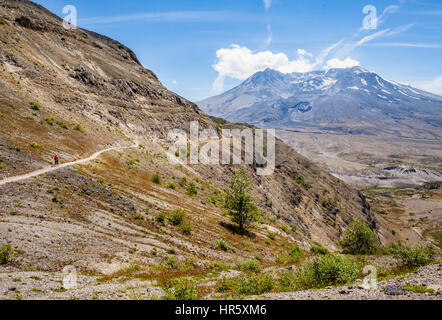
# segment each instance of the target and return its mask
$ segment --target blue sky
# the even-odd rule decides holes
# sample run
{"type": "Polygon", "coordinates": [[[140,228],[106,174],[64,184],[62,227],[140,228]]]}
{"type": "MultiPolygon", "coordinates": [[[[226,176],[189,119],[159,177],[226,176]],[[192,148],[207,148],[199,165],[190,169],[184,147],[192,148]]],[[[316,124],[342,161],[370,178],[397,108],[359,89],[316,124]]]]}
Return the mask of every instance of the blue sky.
{"type": "Polygon", "coordinates": [[[69,0],[69,2],[57,0],[37,0],[37,2],[63,18],[63,8],[66,4],[76,6],[78,26],[114,38],[134,50],[144,66],[154,71],[165,86],[190,100],[197,101],[233,87],[255,72],[269,67],[285,72],[302,72],[333,67],[344,67],[358,64],[388,79],[411,84],[442,95],[442,2],[438,0],[392,0],[388,1],[374,0],[361,1],[353,0],[240,0],[169,0],[105,0],[69,0]],[[370,9],[363,13],[363,7],[371,5],[370,9]]]}

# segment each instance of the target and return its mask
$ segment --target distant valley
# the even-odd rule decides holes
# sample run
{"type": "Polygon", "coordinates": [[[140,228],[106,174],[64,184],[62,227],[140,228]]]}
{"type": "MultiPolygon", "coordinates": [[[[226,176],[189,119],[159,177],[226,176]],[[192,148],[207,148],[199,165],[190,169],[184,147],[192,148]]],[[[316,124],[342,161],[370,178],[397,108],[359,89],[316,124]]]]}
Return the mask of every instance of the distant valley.
{"type": "Polygon", "coordinates": [[[348,183],[359,185],[402,186],[414,186],[430,181],[442,180],[442,97],[409,86],[385,79],[374,73],[359,67],[345,69],[334,69],[304,73],[285,74],[269,69],[257,73],[238,86],[220,95],[202,101],[197,104],[209,114],[232,121],[251,123],[261,127],[278,129],[278,136],[302,154],[325,167],[336,176],[348,183]]]}

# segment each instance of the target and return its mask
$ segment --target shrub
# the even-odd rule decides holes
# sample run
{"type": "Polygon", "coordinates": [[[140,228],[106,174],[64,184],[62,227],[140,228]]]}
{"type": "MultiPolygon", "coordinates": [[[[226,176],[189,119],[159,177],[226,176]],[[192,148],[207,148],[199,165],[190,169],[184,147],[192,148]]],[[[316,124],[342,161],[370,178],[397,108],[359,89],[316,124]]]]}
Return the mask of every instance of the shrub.
{"type": "Polygon", "coordinates": [[[319,257],[314,260],[303,265],[296,273],[296,281],[299,288],[304,289],[317,288],[348,283],[354,281],[357,277],[359,273],[358,267],[356,263],[340,255],[329,254],[324,256],[319,257]]]}
{"type": "Polygon", "coordinates": [[[157,248],[153,248],[151,251],[151,253],[153,256],[157,256],[158,252],[157,253],[157,248]]]}
{"type": "Polygon", "coordinates": [[[269,239],[274,240],[276,239],[276,234],[274,233],[270,233],[267,235],[269,239]]]}
{"type": "Polygon", "coordinates": [[[217,240],[215,244],[215,248],[220,250],[227,251],[225,252],[230,251],[234,252],[235,251],[233,247],[225,240],[221,238],[217,240]]]}
{"type": "Polygon", "coordinates": [[[187,188],[186,191],[187,189],[187,194],[191,196],[193,196],[197,194],[197,192],[196,185],[194,183],[190,183],[187,188]]]}
{"type": "Polygon", "coordinates": [[[160,183],[161,185],[161,177],[159,172],[157,172],[152,176],[151,180],[152,182],[159,185],[160,183]]]}
{"type": "Polygon", "coordinates": [[[11,245],[3,245],[0,249],[0,265],[4,265],[9,263],[10,261],[11,263],[11,257],[13,253],[13,249],[12,249],[11,245]]]}
{"type": "Polygon", "coordinates": [[[176,226],[180,225],[184,220],[186,216],[185,212],[181,209],[178,209],[174,211],[169,215],[168,219],[170,223],[176,226]]]}
{"type": "Polygon", "coordinates": [[[184,234],[185,235],[190,236],[192,231],[192,227],[190,223],[191,222],[185,221],[181,223],[178,228],[180,232],[184,234]]]}
{"type": "Polygon", "coordinates": [[[35,148],[39,148],[41,146],[39,144],[35,142],[31,142],[30,145],[31,147],[35,149],[35,148]]]}
{"type": "Polygon", "coordinates": [[[167,216],[166,213],[162,212],[160,212],[160,214],[159,212],[155,218],[156,221],[161,225],[165,225],[166,220],[167,216]]]}
{"type": "Polygon", "coordinates": [[[74,127],[74,130],[81,132],[84,132],[84,130],[80,124],[76,124],[74,127]]]}
{"type": "Polygon", "coordinates": [[[31,102],[30,105],[32,110],[34,110],[39,111],[41,108],[40,104],[37,102],[31,102]]]}
{"type": "Polygon", "coordinates": [[[372,254],[376,252],[379,248],[379,241],[375,232],[372,231],[363,221],[359,220],[355,220],[345,231],[343,238],[340,241],[340,245],[343,249],[344,253],[357,254],[372,254]]]}
{"type": "Polygon", "coordinates": [[[257,272],[260,270],[260,266],[258,262],[255,260],[250,260],[243,263],[242,268],[244,271],[248,271],[257,272]]]}
{"type": "Polygon", "coordinates": [[[404,266],[412,268],[415,267],[420,267],[429,264],[433,259],[435,253],[434,249],[430,246],[422,247],[424,246],[418,246],[413,248],[398,244],[395,248],[390,250],[393,252],[395,258],[404,266]]]}
{"type": "Polygon", "coordinates": [[[194,283],[191,280],[182,279],[177,282],[171,285],[164,287],[165,294],[162,300],[195,300],[197,297],[197,290],[194,283]]]}
{"type": "Polygon", "coordinates": [[[305,253],[304,251],[297,246],[292,246],[287,254],[282,256],[277,256],[276,258],[277,262],[282,263],[296,263],[298,262],[304,257],[305,253]]]}
{"type": "Polygon", "coordinates": [[[297,281],[296,274],[292,272],[286,272],[281,274],[280,274],[278,279],[279,283],[279,291],[284,292],[292,292],[297,290],[297,281]]]}
{"type": "Polygon", "coordinates": [[[304,256],[304,251],[297,246],[292,246],[289,251],[288,256],[288,262],[291,263],[295,263],[301,260],[304,256]]]}
{"type": "Polygon", "coordinates": [[[167,188],[175,190],[176,188],[176,184],[171,182],[170,182],[166,185],[166,189],[167,188]]]}
{"type": "Polygon", "coordinates": [[[322,246],[314,244],[310,247],[310,251],[316,254],[318,254],[325,255],[329,253],[329,250],[326,248],[322,246]]]}
{"type": "Polygon", "coordinates": [[[57,123],[60,127],[64,129],[68,129],[68,124],[67,126],[66,122],[60,120],[58,121],[57,122],[57,123]]]}
{"type": "Polygon", "coordinates": [[[47,117],[44,119],[46,123],[47,123],[52,126],[54,124],[55,120],[54,118],[49,116],[50,117],[47,117]]]}
{"type": "Polygon", "coordinates": [[[218,286],[217,291],[222,293],[223,292],[230,292],[245,295],[259,295],[268,292],[272,291],[274,287],[274,280],[271,274],[253,274],[249,275],[235,277],[230,279],[224,278],[220,280],[218,286]]]}
{"type": "Polygon", "coordinates": [[[7,22],[2,18],[0,18],[0,25],[7,25],[7,22]]]}

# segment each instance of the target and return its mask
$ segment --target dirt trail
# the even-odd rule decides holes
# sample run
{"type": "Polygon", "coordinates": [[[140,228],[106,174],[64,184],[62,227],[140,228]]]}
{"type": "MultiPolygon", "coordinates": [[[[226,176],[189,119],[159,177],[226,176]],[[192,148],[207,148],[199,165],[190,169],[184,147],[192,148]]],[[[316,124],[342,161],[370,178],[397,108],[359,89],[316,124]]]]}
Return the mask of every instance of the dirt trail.
{"type": "Polygon", "coordinates": [[[107,148],[100,151],[96,152],[89,157],[71,162],[61,164],[57,166],[49,166],[32,172],[17,176],[10,177],[0,180],[0,186],[7,184],[24,180],[64,168],[76,165],[81,164],[87,163],[97,158],[103,153],[108,152],[114,150],[120,150],[134,148],[138,147],[138,143],[127,147],[121,147],[119,146],[107,148]]]}

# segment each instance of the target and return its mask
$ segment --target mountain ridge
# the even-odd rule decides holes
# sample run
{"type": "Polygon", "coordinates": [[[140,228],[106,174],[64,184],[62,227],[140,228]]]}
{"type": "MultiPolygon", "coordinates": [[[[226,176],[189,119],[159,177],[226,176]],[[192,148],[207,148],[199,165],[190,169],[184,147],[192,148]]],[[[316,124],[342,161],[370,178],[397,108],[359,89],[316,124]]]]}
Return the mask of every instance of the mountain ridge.
{"type": "Polygon", "coordinates": [[[335,126],[348,124],[349,128],[356,123],[363,124],[368,132],[375,133],[380,131],[371,129],[370,125],[378,123],[386,126],[395,123],[406,126],[410,124],[410,120],[420,122],[413,125],[417,130],[420,126],[425,128],[425,132],[440,138],[440,126],[442,122],[442,97],[431,93],[392,81],[384,79],[378,75],[358,66],[350,68],[285,74],[275,70],[269,69],[256,73],[234,88],[220,95],[203,100],[196,103],[206,112],[214,116],[223,117],[231,121],[247,122],[264,127],[296,127],[301,125],[322,127],[331,125],[335,126]]]}

